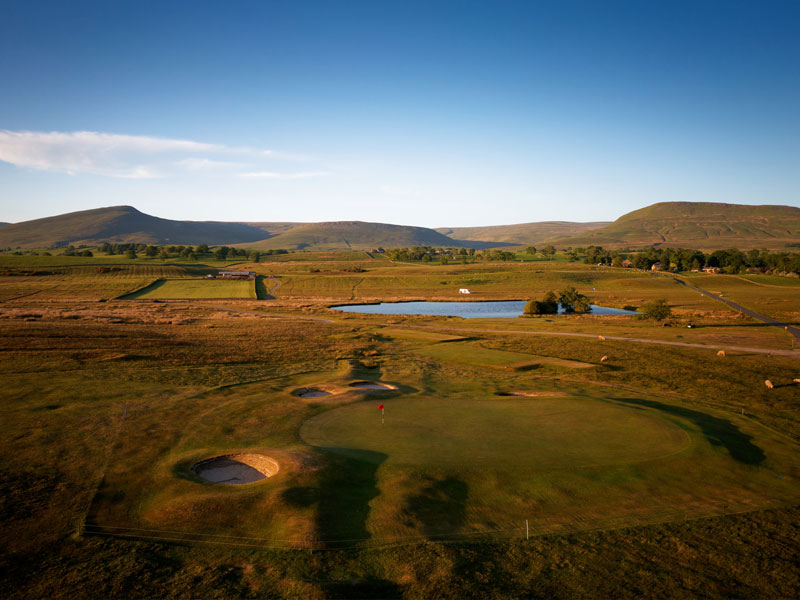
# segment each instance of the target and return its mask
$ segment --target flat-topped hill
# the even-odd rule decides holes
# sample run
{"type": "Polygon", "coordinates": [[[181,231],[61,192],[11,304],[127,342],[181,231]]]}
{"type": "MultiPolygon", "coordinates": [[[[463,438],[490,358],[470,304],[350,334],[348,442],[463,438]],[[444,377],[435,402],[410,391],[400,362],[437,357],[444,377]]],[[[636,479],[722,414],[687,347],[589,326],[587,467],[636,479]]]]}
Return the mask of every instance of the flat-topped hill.
{"type": "Polygon", "coordinates": [[[609,247],[677,246],[707,249],[735,247],[742,248],[766,247],[773,249],[786,247],[787,244],[800,242],[800,208],[780,205],[744,205],[720,203],[674,202],[663,202],[627,213],[609,225],[583,234],[551,240],[555,244],[562,246],[584,246],[593,244],[609,247]]]}

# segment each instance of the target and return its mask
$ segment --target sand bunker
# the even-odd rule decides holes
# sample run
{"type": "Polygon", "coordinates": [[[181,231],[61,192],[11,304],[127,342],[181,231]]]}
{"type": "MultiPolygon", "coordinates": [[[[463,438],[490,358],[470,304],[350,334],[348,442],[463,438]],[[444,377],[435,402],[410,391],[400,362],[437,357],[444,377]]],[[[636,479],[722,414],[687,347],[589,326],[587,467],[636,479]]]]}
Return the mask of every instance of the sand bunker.
{"type": "Polygon", "coordinates": [[[508,391],[506,392],[497,392],[496,395],[506,397],[512,396],[517,397],[521,396],[528,397],[547,397],[564,396],[565,394],[560,392],[548,391],[508,391]]]}
{"type": "Polygon", "coordinates": [[[277,462],[266,456],[248,453],[220,456],[201,461],[192,466],[191,470],[200,477],[212,483],[223,484],[249,484],[273,476],[280,470],[277,462]]]}
{"type": "Polygon", "coordinates": [[[331,395],[331,392],[327,391],[323,389],[311,387],[306,387],[302,388],[298,388],[291,393],[302,398],[316,398],[323,397],[331,395]]]}
{"type": "Polygon", "coordinates": [[[358,389],[376,391],[393,391],[397,389],[396,387],[388,384],[385,384],[368,381],[358,381],[350,384],[350,387],[358,389]]]}

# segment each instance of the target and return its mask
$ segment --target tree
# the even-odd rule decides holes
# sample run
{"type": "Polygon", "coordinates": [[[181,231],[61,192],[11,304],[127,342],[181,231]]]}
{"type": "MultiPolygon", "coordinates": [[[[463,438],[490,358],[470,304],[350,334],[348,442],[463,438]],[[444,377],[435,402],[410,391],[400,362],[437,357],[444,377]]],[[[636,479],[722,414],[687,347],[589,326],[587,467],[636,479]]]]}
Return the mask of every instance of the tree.
{"type": "Polygon", "coordinates": [[[209,248],[207,244],[199,244],[196,248],[195,252],[198,254],[205,254],[209,252],[209,248]]]}
{"type": "Polygon", "coordinates": [[[666,300],[662,298],[661,299],[657,299],[643,305],[641,309],[641,318],[646,319],[651,319],[655,321],[662,321],[668,318],[672,315],[671,309],[666,300]]]}
{"type": "Polygon", "coordinates": [[[574,287],[570,286],[560,292],[558,301],[565,312],[585,313],[591,311],[591,304],[589,298],[584,295],[579,293],[574,287]]]}
{"type": "Polygon", "coordinates": [[[557,314],[558,310],[558,302],[555,293],[550,290],[541,301],[533,300],[533,299],[527,302],[522,312],[527,315],[553,314],[557,314]]]}
{"type": "Polygon", "coordinates": [[[252,251],[249,256],[249,260],[252,262],[259,263],[261,259],[261,254],[257,251],[252,251]]]}
{"type": "Polygon", "coordinates": [[[547,257],[552,259],[556,252],[555,246],[549,245],[542,249],[542,253],[547,257]]]}
{"type": "Polygon", "coordinates": [[[124,252],[125,257],[129,259],[133,259],[137,258],[137,256],[136,251],[134,247],[130,247],[124,252]]]}
{"type": "Polygon", "coordinates": [[[144,254],[148,257],[152,258],[156,257],[159,251],[158,247],[154,245],[149,245],[146,249],[144,254]]]}
{"type": "Polygon", "coordinates": [[[535,255],[537,252],[537,250],[535,246],[530,246],[526,248],[526,253],[530,255],[535,255]]]}

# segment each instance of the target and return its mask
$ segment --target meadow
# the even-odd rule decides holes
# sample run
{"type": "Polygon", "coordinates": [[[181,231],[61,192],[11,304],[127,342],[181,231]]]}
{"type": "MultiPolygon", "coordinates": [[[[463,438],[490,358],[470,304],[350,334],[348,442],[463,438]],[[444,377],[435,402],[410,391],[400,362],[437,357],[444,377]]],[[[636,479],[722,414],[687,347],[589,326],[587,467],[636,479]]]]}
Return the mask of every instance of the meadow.
{"type": "MultiPolygon", "coordinates": [[[[457,598],[695,596],[791,597],[800,583],[797,565],[800,506],[798,355],[769,353],[792,348],[789,333],[759,323],[660,275],[558,262],[449,265],[404,264],[364,255],[299,257],[236,266],[263,274],[270,300],[220,298],[202,291],[167,302],[116,299],[136,289],[183,294],[201,284],[249,284],[254,282],[199,280],[191,264],[118,263],[119,271],[99,272],[92,261],[67,266],[25,265],[51,273],[0,278],[0,352],[3,470],[1,588],[4,597],[360,597],[457,598]],[[343,314],[326,308],[334,302],[403,299],[456,299],[458,287],[474,287],[475,299],[524,299],[572,284],[601,305],[622,307],[665,296],[675,312],[669,327],[629,317],[577,316],[495,320],[343,314]],[[191,467],[204,459],[245,452],[272,457],[281,467],[276,475],[249,485],[213,485],[196,476],[191,467]],[[696,345],[674,346],[609,339],[615,335],[696,345]],[[361,391],[350,384],[364,381],[389,384],[389,391],[361,391]],[[301,398],[297,389],[328,389],[326,397],[301,398]],[[730,351],[732,346],[752,346],[762,352],[730,351]],[[580,332],[592,338],[559,337],[580,332]]],[[[799,323],[800,301],[791,286],[727,276],[696,275],[686,279],[761,312],[799,323]]]]}

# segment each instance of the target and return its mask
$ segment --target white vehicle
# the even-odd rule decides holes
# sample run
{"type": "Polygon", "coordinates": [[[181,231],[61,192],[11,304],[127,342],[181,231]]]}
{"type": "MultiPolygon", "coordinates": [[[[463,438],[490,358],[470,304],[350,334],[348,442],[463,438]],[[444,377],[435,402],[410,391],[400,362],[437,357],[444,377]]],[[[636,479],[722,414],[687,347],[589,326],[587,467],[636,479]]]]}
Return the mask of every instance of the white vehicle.
{"type": "Polygon", "coordinates": [[[469,294],[471,293],[469,289],[465,288],[458,289],[460,294],[469,294]]]}

